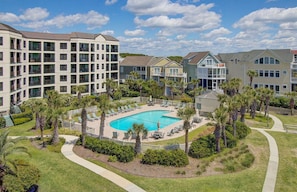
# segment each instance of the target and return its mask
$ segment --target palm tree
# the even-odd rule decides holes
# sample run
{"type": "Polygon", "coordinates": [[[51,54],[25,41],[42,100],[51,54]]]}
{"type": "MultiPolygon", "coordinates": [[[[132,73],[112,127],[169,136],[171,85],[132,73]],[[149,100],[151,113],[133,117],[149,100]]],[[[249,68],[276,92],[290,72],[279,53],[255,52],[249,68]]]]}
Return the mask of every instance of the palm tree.
{"type": "Polygon", "coordinates": [[[109,97],[109,98],[113,98],[113,94],[118,85],[117,82],[112,79],[106,79],[106,81],[102,84],[106,85],[106,91],[109,97]]]}
{"type": "Polygon", "coordinates": [[[99,135],[100,140],[104,135],[104,129],[106,113],[107,111],[110,107],[109,99],[107,94],[103,94],[99,96],[99,100],[98,107],[100,109],[101,113],[99,135]]]}
{"type": "Polygon", "coordinates": [[[248,87],[244,87],[244,91],[240,94],[239,95],[239,100],[238,100],[240,107],[240,121],[243,122],[245,121],[245,115],[248,105],[249,107],[252,101],[252,98],[250,93],[251,93],[250,91],[251,87],[247,86],[248,87]]]}
{"type": "Polygon", "coordinates": [[[140,78],[140,74],[135,71],[131,71],[130,73],[130,77],[131,76],[133,80],[136,80],[140,78]]]}
{"type": "Polygon", "coordinates": [[[213,116],[213,118],[216,123],[214,134],[216,139],[216,151],[219,152],[220,152],[220,139],[223,132],[224,144],[226,148],[227,146],[227,142],[225,128],[226,125],[228,120],[228,109],[222,105],[221,105],[214,111],[213,116]]]}
{"type": "Polygon", "coordinates": [[[72,89],[74,91],[77,93],[77,98],[80,100],[82,96],[82,92],[83,94],[85,92],[87,87],[85,86],[87,85],[75,85],[77,86],[73,86],[72,89]]]}
{"type": "Polygon", "coordinates": [[[135,149],[134,149],[136,154],[142,153],[141,152],[141,139],[140,135],[142,134],[146,134],[148,133],[148,129],[144,127],[144,124],[141,124],[133,123],[132,128],[131,128],[126,132],[129,134],[135,134],[136,136],[135,149]]]}
{"type": "Polygon", "coordinates": [[[289,107],[290,107],[291,115],[295,114],[294,113],[295,101],[295,97],[297,96],[297,92],[289,92],[285,94],[286,96],[290,98],[289,107]]]}
{"type": "Polygon", "coordinates": [[[177,116],[181,118],[184,122],[183,121],[183,125],[185,132],[185,152],[187,155],[188,151],[188,134],[189,130],[191,127],[190,120],[192,116],[196,114],[195,108],[194,110],[192,107],[187,107],[185,108],[180,108],[177,112],[177,116]]]}
{"type": "Polygon", "coordinates": [[[47,97],[48,113],[47,113],[50,118],[52,123],[54,127],[52,139],[51,143],[53,144],[57,144],[59,141],[59,130],[58,132],[59,126],[59,119],[62,115],[64,112],[63,108],[64,106],[64,101],[61,96],[57,91],[53,90],[48,90],[46,93],[47,97]]]}
{"type": "Polygon", "coordinates": [[[237,78],[234,78],[232,79],[228,82],[229,86],[230,96],[233,96],[239,92],[240,87],[241,83],[241,79],[237,78]]]}
{"type": "Polygon", "coordinates": [[[86,108],[92,105],[93,103],[93,102],[90,97],[91,96],[85,96],[80,99],[75,100],[73,104],[78,107],[82,108],[81,113],[81,124],[82,140],[82,146],[85,146],[85,141],[87,126],[87,112],[86,108]]]}
{"type": "Polygon", "coordinates": [[[44,108],[44,106],[43,106],[45,103],[44,99],[41,99],[34,98],[30,99],[24,102],[24,106],[30,108],[30,111],[31,109],[32,113],[35,113],[35,129],[40,129],[40,114],[44,108]]]}
{"type": "Polygon", "coordinates": [[[250,80],[250,85],[249,83],[250,87],[252,87],[252,83],[255,76],[256,78],[258,75],[257,71],[253,70],[248,70],[247,75],[249,76],[250,80]]]}
{"type": "Polygon", "coordinates": [[[265,117],[268,113],[268,109],[271,97],[272,97],[274,92],[272,92],[274,91],[268,88],[259,88],[258,91],[258,97],[260,100],[260,111],[263,103],[264,103],[264,115],[265,117]]]}
{"type": "Polygon", "coordinates": [[[14,173],[14,171],[16,168],[15,161],[11,158],[9,157],[15,154],[26,154],[30,155],[27,149],[28,148],[26,148],[22,146],[15,146],[16,142],[20,140],[20,138],[16,139],[10,139],[8,138],[9,130],[8,130],[1,132],[0,137],[0,184],[2,187],[3,181],[3,176],[10,173],[14,173]]]}
{"type": "Polygon", "coordinates": [[[200,79],[193,79],[187,84],[193,85],[193,89],[192,90],[198,87],[199,82],[200,84],[200,79]]]}

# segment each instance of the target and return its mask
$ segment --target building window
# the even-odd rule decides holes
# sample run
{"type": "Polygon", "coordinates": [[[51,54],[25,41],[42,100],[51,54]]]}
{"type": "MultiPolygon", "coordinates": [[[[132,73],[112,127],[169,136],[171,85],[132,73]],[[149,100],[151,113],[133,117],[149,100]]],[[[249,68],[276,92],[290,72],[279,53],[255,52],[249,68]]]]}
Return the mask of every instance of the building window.
{"type": "Polygon", "coordinates": [[[3,67],[0,67],[0,76],[3,76],[3,67]]]}
{"type": "Polygon", "coordinates": [[[26,41],[23,41],[23,47],[26,48],[26,41]]]}
{"type": "Polygon", "coordinates": [[[3,61],[3,52],[0,52],[0,61],[3,61]]]}
{"type": "Polygon", "coordinates": [[[265,77],[268,77],[269,75],[269,71],[267,70],[265,70],[265,77]]]}
{"type": "Polygon", "coordinates": [[[283,73],[284,75],[288,73],[287,72],[286,70],[283,70],[283,73]]]}
{"type": "Polygon", "coordinates": [[[279,85],[275,85],[275,92],[278,93],[279,93],[279,85]]]}
{"type": "Polygon", "coordinates": [[[104,46],[103,43],[101,49],[104,50],[104,46]]]}
{"type": "Polygon", "coordinates": [[[23,53],[23,60],[26,60],[26,53],[23,53]]]}
{"type": "Polygon", "coordinates": [[[277,71],[275,71],[275,77],[280,77],[280,73],[277,69],[277,71]]]}
{"type": "Polygon", "coordinates": [[[282,85],[283,89],[286,89],[288,87],[286,86],[288,85],[284,84],[282,85]]]}
{"type": "Polygon", "coordinates": [[[60,43],[60,49],[67,49],[67,43],[60,43]]]}
{"type": "Polygon", "coordinates": [[[103,63],[101,69],[104,69],[104,65],[103,63]]]}
{"type": "Polygon", "coordinates": [[[99,44],[95,45],[97,46],[97,50],[99,50],[99,44]]]}
{"type": "Polygon", "coordinates": [[[99,74],[96,75],[97,79],[99,79],[99,74]]]}
{"type": "Polygon", "coordinates": [[[60,82],[64,82],[67,81],[67,75],[61,75],[60,78],[60,82]]]}
{"type": "Polygon", "coordinates": [[[270,70],[270,77],[274,77],[274,71],[272,70],[270,70]]]}
{"type": "Polygon", "coordinates": [[[60,54],[60,60],[67,60],[67,54],[60,54]]]}
{"type": "Polygon", "coordinates": [[[263,70],[259,70],[259,77],[263,77],[263,70]]]}
{"type": "Polygon", "coordinates": [[[296,55],[295,53],[293,62],[296,63],[297,63],[297,53],[296,55]]]}
{"type": "Polygon", "coordinates": [[[23,78],[23,85],[26,85],[26,78],[23,78]]]}
{"type": "Polygon", "coordinates": [[[26,73],[26,66],[23,66],[23,73],[26,73]]]}
{"type": "Polygon", "coordinates": [[[0,91],[3,91],[3,82],[0,82],[0,91]]]}
{"type": "Polygon", "coordinates": [[[23,93],[23,97],[26,97],[26,90],[24,90],[23,93]]]}
{"type": "Polygon", "coordinates": [[[0,37],[0,45],[3,45],[3,37],[0,37]]]}
{"type": "Polygon", "coordinates": [[[61,64],[60,67],[60,71],[67,71],[67,65],[65,64],[61,64]]]}
{"type": "Polygon", "coordinates": [[[67,92],[67,86],[60,86],[60,92],[67,92]]]}
{"type": "Polygon", "coordinates": [[[102,76],[101,80],[102,79],[104,79],[104,74],[102,73],[101,77],[102,76]]]}
{"type": "Polygon", "coordinates": [[[0,97],[0,106],[3,106],[3,97],[0,97]]]}

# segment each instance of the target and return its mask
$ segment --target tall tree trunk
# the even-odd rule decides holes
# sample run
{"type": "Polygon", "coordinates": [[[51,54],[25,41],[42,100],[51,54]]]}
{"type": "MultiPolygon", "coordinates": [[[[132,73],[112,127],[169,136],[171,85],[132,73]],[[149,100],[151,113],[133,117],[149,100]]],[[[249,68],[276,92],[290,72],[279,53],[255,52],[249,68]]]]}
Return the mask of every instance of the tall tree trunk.
{"type": "Polygon", "coordinates": [[[142,153],[141,152],[141,142],[139,132],[136,137],[135,149],[135,153],[138,154],[142,153]]]}
{"type": "Polygon", "coordinates": [[[224,145],[227,149],[227,140],[226,135],[225,126],[222,126],[222,131],[224,143],[224,145]]]}
{"type": "Polygon", "coordinates": [[[59,135],[58,128],[59,130],[58,123],[58,119],[59,118],[55,119],[53,125],[54,123],[54,129],[53,133],[52,142],[50,143],[55,144],[59,143],[59,135]]]}
{"type": "Polygon", "coordinates": [[[233,135],[235,138],[237,134],[236,131],[236,127],[237,115],[237,111],[236,109],[233,113],[232,118],[232,123],[233,131],[233,135]]]}
{"type": "Polygon", "coordinates": [[[216,150],[219,154],[220,150],[220,144],[221,132],[221,128],[218,124],[217,126],[216,124],[214,134],[215,136],[216,146],[216,150]]]}
{"type": "Polygon", "coordinates": [[[104,130],[105,116],[105,112],[103,111],[101,115],[100,123],[99,138],[101,139],[104,135],[104,130]]]}
{"type": "Polygon", "coordinates": [[[85,146],[86,128],[87,130],[87,112],[85,108],[83,108],[81,113],[82,125],[81,123],[82,138],[82,146],[85,146]]]}
{"type": "Polygon", "coordinates": [[[45,116],[41,115],[39,119],[40,119],[40,132],[41,136],[42,146],[45,147],[44,136],[44,132],[45,120],[45,116]]]}
{"type": "Polygon", "coordinates": [[[240,111],[241,116],[240,117],[240,121],[244,123],[245,119],[246,106],[245,108],[245,106],[241,106],[240,111]]]}
{"type": "Polygon", "coordinates": [[[189,130],[187,127],[185,130],[185,153],[188,154],[188,134],[189,130]]]}
{"type": "Polygon", "coordinates": [[[293,98],[291,98],[290,101],[290,107],[291,111],[290,109],[291,113],[291,117],[293,115],[294,111],[294,107],[295,103],[293,98]]]}
{"type": "Polygon", "coordinates": [[[256,106],[257,103],[255,99],[254,99],[251,105],[250,115],[253,120],[255,118],[257,105],[256,106]]]}
{"type": "Polygon", "coordinates": [[[35,121],[36,119],[35,124],[35,130],[41,129],[40,128],[40,115],[37,111],[35,115],[35,121]]]}

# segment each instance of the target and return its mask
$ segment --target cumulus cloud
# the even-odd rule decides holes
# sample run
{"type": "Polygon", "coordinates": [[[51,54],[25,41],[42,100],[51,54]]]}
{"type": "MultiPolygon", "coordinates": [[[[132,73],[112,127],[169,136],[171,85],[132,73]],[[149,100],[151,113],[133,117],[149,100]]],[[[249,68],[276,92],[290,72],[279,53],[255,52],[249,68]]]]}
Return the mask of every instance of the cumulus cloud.
{"type": "Polygon", "coordinates": [[[36,21],[44,19],[48,17],[49,15],[49,11],[48,13],[47,9],[39,7],[34,7],[36,8],[29,8],[25,10],[23,14],[18,17],[21,19],[27,21],[36,21]]]}
{"type": "Polygon", "coordinates": [[[105,4],[107,5],[111,5],[116,3],[118,1],[116,0],[105,0],[105,4]]]}
{"type": "MultiPolygon", "coordinates": [[[[90,30],[98,28],[108,23],[109,19],[109,17],[101,14],[95,11],[92,10],[84,14],[80,13],[69,15],[59,15],[51,19],[45,20],[46,19],[40,20],[36,18],[32,20],[32,19],[27,22],[20,24],[20,26],[21,26],[33,29],[42,29],[50,27],[55,27],[62,28],[66,26],[73,26],[77,24],[83,24],[87,25],[87,29],[90,30]]],[[[27,18],[22,15],[21,18],[23,19],[27,18]]]]}
{"type": "Polygon", "coordinates": [[[140,27],[157,28],[161,29],[162,33],[168,34],[172,34],[184,32],[196,32],[208,30],[216,28],[220,26],[221,19],[220,15],[210,10],[215,4],[202,4],[198,6],[189,4],[174,3],[168,0],[150,0],[144,1],[132,0],[128,0],[125,9],[136,14],[134,21],[135,24],[140,27]]]}
{"type": "Polygon", "coordinates": [[[106,35],[114,36],[112,35],[114,35],[114,31],[112,30],[104,30],[106,31],[102,31],[101,34],[106,35]]]}
{"type": "Polygon", "coordinates": [[[12,13],[1,13],[0,11],[0,22],[6,22],[4,23],[8,22],[7,23],[19,22],[20,20],[18,16],[12,13]]]}
{"type": "Polygon", "coordinates": [[[203,37],[208,38],[213,38],[229,34],[231,33],[231,31],[223,27],[219,27],[221,28],[215,29],[204,35],[203,36],[203,37]]]}
{"type": "Polygon", "coordinates": [[[145,31],[141,29],[138,29],[134,30],[125,30],[124,34],[128,36],[141,36],[145,35],[145,31]]]}

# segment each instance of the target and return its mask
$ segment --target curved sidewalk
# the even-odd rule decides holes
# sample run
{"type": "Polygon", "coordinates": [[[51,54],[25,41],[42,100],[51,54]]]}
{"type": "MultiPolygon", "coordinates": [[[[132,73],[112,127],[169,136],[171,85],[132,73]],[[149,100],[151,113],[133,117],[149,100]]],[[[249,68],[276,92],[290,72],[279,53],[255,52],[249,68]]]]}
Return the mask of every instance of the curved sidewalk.
{"type": "Polygon", "coordinates": [[[273,119],[274,123],[273,127],[271,129],[251,128],[258,131],[264,135],[267,139],[268,140],[270,153],[269,160],[266,173],[265,180],[263,185],[262,192],[273,192],[275,188],[278,170],[279,158],[278,147],[276,142],[274,138],[268,133],[265,131],[272,131],[285,132],[282,122],[276,117],[272,115],[268,115],[273,119]]]}
{"type": "Polygon", "coordinates": [[[78,137],[69,135],[62,135],[60,136],[66,139],[65,144],[62,146],[61,151],[64,156],[71,161],[76,163],[103,177],[109,180],[127,191],[132,192],[144,192],[146,191],[126,179],[108,170],[101,167],[82,158],[76,155],[72,150],[75,144],[78,139],[78,137]]]}

